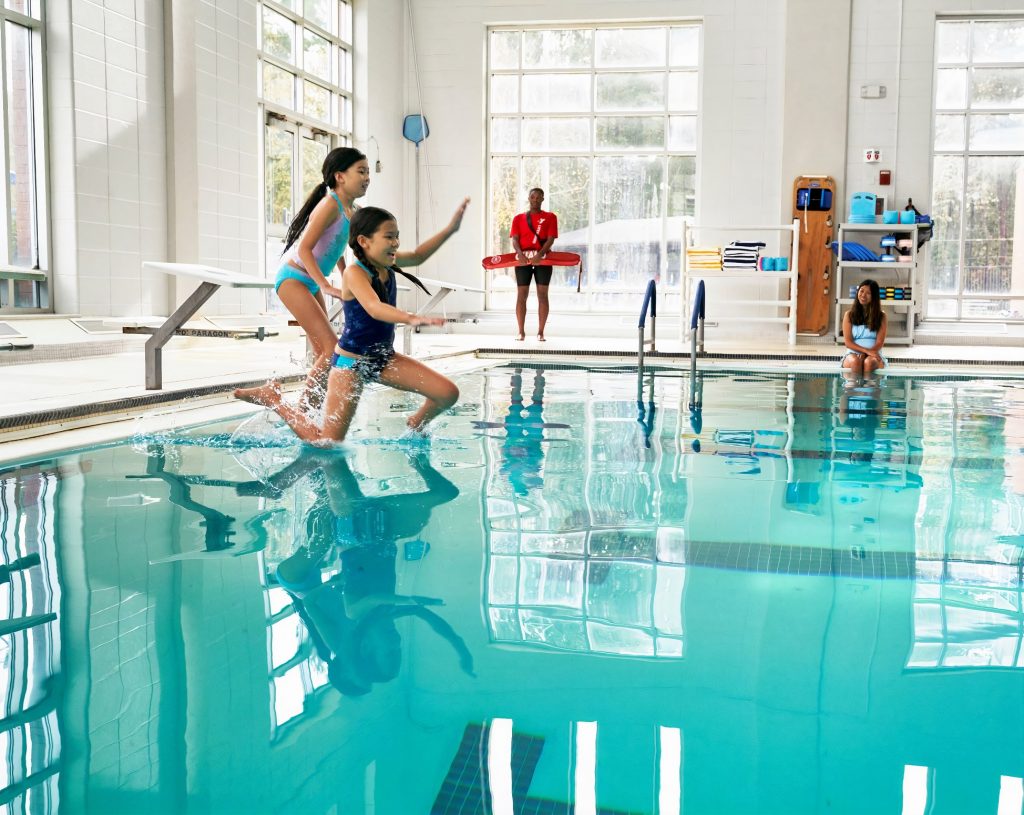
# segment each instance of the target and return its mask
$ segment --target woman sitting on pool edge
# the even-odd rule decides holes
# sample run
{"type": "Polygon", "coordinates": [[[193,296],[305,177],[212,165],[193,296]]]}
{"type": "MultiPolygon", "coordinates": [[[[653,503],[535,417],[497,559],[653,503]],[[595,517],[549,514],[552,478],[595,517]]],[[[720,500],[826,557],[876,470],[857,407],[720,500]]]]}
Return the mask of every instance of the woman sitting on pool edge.
{"type": "Polygon", "coordinates": [[[880,352],[885,342],[887,329],[887,319],[881,307],[879,287],[876,281],[869,279],[863,281],[858,287],[854,304],[846,313],[843,320],[843,334],[847,352],[841,361],[841,366],[857,374],[868,374],[886,367],[886,361],[880,352]]]}
{"type": "Polygon", "coordinates": [[[356,211],[351,219],[349,245],[357,261],[345,269],[342,280],[344,327],[336,346],[329,375],[322,428],[303,411],[283,401],[279,382],[271,381],[262,387],[236,392],[237,397],[268,407],[278,413],[302,440],[315,443],[344,441],[366,382],[377,382],[426,397],[420,409],[407,419],[407,426],[411,432],[423,432],[427,423],[458,401],[459,391],[454,383],[417,360],[393,351],[395,324],[441,326],[444,319],[416,315],[396,308],[396,273],[401,274],[426,290],[414,276],[399,270],[395,264],[399,242],[398,222],[391,213],[376,207],[366,207],[356,211]]]}

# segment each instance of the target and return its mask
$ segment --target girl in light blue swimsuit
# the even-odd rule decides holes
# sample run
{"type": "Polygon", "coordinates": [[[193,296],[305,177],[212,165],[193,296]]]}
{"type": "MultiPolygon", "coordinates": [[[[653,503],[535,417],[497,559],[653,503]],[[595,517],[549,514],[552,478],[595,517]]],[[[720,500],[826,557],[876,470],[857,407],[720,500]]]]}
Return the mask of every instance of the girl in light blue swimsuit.
{"type": "MultiPolygon", "coordinates": [[[[343,255],[348,241],[349,223],[356,199],[364,195],[370,182],[369,168],[364,154],[350,146],[330,150],[322,166],[322,182],[316,186],[289,226],[282,263],[275,281],[275,289],[281,301],[303,329],[315,355],[299,405],[303,409],[320,406],[324,398],[331,357],[336,334],[328,318],[324,294],[340,299],[341,291],[329,282],[328,277],[336,266],[343,271],[343,255]]],[[[251,402],[258,389],[236,389],[235,397],[251,402]]]]}
{"type": "Polygon", "coordinates": [[[396,274],[401,274],[426,291],[420,281],[400,270],[398,266],[419,264],[435,252],[459,227],[469,198],[457,210],[447,228],[422,244],[413,252],[399,252],[398,224],[393,215],[378,207],[360,208],[351,218],[349,246],[358,261],[345,269],[341,290],[345,319],[344,331],[338,340],[330,366],[322,426],[317,426],[315,418],[283,401],[279,384],[275,382],[251,390],[242,397],[275,410],[303,441],[318,443],[341,441],[345,438],[364,386],[369,382],[379,382],[401,390],[424,396],[424,403],[407,421],[408,430],[418,433],[435,417],[458,401],[459,391],[454,383],[416,360],[393,351],[394,324],[423,325],[443,325],[443,319],[416,315],[396,307],[396,274]]]}
{"type": "Polygon", "coordinates": [[[887,331],[887,319],[881,307],[879,287],[876,281],[868,279],[862,282],[857,290],[855,302],[849,311],[844,315],[843,328],[845,345],[848,350],[841,361],[841,367],[858,375],[870,373],[886,368],[886,360],[881,354],[887,331]]]}

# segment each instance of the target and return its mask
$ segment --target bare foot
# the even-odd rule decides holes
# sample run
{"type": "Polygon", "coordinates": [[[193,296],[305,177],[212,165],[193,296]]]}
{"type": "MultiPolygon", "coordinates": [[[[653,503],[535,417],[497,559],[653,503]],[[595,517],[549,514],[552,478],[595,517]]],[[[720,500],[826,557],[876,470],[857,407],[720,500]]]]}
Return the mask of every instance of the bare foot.
{"type": "Polygon", "coordinates": [[[515,338],[516,341],[524,341],[525,339],[525,334],[523,333],[519,333],[515,338]]]}
{"type": "Polygon", "coordinates": [[[281,403],[281,387],[279,382],[272,380],[259,387],[240,389],[236,389],[233,395],[238,399],[270,408],[275,408],[281,403]]]}
{"type": "Polygon", "coordinates": [[[538,334],[537,339],[539,340],[537,341],[545,342],[546,340],[543,334],[538,334]]]}

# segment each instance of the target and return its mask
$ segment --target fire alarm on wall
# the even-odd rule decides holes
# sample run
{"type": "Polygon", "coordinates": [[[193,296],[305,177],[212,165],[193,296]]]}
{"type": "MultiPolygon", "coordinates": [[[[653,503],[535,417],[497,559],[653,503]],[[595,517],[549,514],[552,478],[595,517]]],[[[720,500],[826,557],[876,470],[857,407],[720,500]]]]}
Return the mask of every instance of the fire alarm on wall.
{"type": "Polygon", "coordinates": [[[891,185],[891,170],[880,170],[879,175],[879,185],[891,185]]]}

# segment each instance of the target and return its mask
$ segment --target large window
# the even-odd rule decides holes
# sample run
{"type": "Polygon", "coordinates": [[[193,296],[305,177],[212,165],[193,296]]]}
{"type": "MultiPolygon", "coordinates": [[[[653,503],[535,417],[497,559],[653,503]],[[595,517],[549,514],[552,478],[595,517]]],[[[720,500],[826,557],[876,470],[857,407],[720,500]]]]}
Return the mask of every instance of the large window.
{"type": "MultiPolygon", "coordinates": [[[[611,311],[637,308],[636,295],[651,277],[659,276],[669,287],[679,289],[679,246],[682,218],[694,215],[699,98],[700,25],[519,29],[494,28],[489,36],[489,217],[488,253],[511,252],[509,229],[513,215],[526,208],[526,194],[534,186],[546,190],[545,207],[558,214],[560,235],[555,248],[579,253],[585,259],[581,294],[577,294],[576,269],[556,267],[551,293],[554,308],[611,311]]],[[[514,304],[514,277],[503,269],[488,281],[488,307],[505,308],[514,304]]]]}
{"type": "Polygon", "coordinates": [[[286,227],[314,185],[321,181],[320,170],[325,156],[332,147],[351,143],[352,123],[352,4],[343,0],[262,0],[260,11],[260,99],[265,112],[263,140],[264,194],[268,266],[276,268],[286,227]]]}
{"type": "Polygon", "coordinates": [[[942,19],[936,25],[936,66],[932,213],[935,220],[935,236],[931,246],[931,271],[928,287],[928,317],[948,319],[975,318],[1024,319],[1024,249],[1015,240],[1017,222],[1024,214],[1017,207],[1024,180],[1024,19],[942,19]]]}
{"type": "Polygon", "coordinates": [[[47,266],[45,234],[45,163],[43,115],[43,33],[41,0],[7,0],[0,4],[0,79],[3,127],[0,133],[0,157],[6,182],[3,186],[2,205],[4,216],[0,221],[0,310],[7,312],[47,308],[46,275],[41,272],[47,266]]]}

